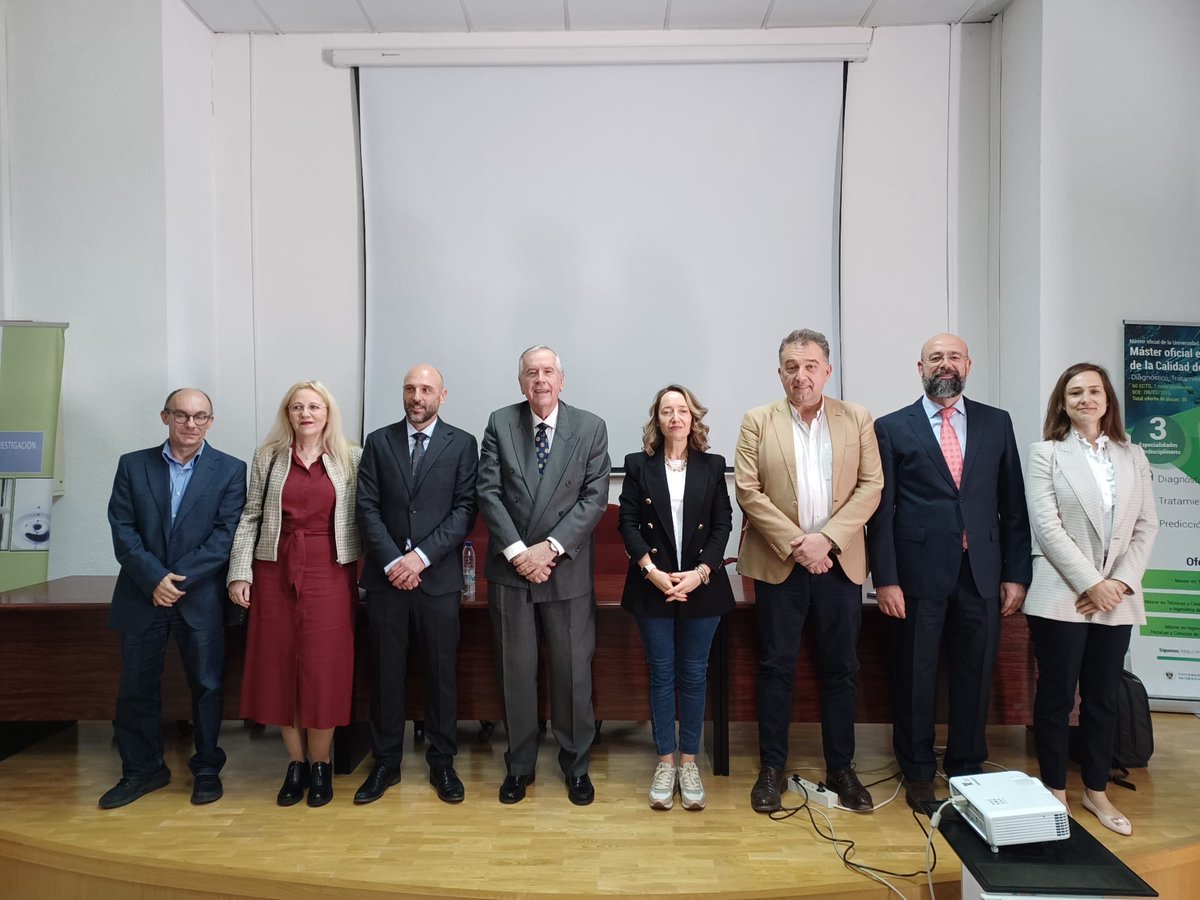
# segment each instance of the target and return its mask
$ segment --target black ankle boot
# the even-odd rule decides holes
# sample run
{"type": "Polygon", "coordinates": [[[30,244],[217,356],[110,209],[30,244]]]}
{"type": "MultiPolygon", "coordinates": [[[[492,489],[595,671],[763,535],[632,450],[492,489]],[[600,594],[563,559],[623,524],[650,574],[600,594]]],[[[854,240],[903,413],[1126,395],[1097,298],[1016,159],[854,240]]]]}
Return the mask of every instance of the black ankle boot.
{"type": "Polygon", "coordinates": [[[308,762],[293,762],[289,763],[283,784],[277,796],[278,805],[286,807],[299,803],[304,797],[304,791],[308,787],[310,778],[310,767],[308,762]]]}
{"type": "Polygon", "coordinates": [[[311,765],[307,803],[311,807],[318,807],[326,804],[333,798],[332,775],[331,763],[325,762],[315,762],[311,765]]]}

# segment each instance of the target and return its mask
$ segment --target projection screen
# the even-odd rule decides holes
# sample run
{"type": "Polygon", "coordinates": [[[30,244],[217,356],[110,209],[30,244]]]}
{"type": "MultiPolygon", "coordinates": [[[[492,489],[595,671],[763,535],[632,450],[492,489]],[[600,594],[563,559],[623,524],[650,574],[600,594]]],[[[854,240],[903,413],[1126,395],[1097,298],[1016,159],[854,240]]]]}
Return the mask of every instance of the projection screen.
{"type": "Polygon", "coordinates": [[[825,331],[836,352],[829,392],[837,394],[838,216],[843,85],[842,63],[738,63],[669,65],[364,68],[359,80],[366,278],[364,425],[366,432],[402,418],[401,379],[410,366],[425,361],[442,369],[450,395],[441,412],[447,421],[481,436],[490,410],[521,400],[517,382],[518,353],[532,344],[549,344],[560,352],[566,373],[562,401],[596,412],[607,421],[614,466],[637,448],[654,391],[672,381],[689,386],[709,409],[710,443],[729,463],[744,411],[783,396],[776,373],[778,341],[796,327],[825,331]]]}

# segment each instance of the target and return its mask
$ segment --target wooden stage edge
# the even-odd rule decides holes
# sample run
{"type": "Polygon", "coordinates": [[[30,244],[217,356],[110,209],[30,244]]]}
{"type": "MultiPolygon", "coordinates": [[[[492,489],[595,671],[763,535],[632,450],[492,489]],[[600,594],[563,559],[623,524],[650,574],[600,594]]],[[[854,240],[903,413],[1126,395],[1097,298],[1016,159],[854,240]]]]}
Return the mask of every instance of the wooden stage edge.
{"type": "MultiPolygon", "coordinates": [[[[221,741],[229,754],[223,800],[201,808],[190,806],[185,741],[167,742],[173,783],[121,810],[100,812],[95,800],[118,777],[119,762],[108,723],[88,722],[66,729],[0,763],[0,898],[81,898],[92,900],[229,900],[233,898],[560,897],[829,897],[841,900],[894,897],[886,888],[846,869],[803,814],[777,821],[750,811],[748,795],[756,773],[756,729],[736,722],[731,731],[731,777],[706,779],[710,803],[704,812],[651,811],[644,800],[655,754],[646,724],[609,722],[592,760],[598,800],[588,808],[571,807],[557,773],[552,738],[541,748],[539,775],[525,802],[508,808],[497,803],[496,792],[503,769],[503,727],[489,744],[476,743],[471,722],[460,726],[458,768],[468,790],[465,804],[442,805],[427,783],[422,747],[407,746],[404,779],[375,804],[356,808],[350,800],[370,761],[350,775],[335,777],[335,801],[323,809],[278,808],[273,801],[286,762],[276,733],[258,734],[228,722],[221,741]]],[[[1135,793],[1113,786],[1111,796],[1135,824],[1132,838],[1113,835],[1078,806],[1079,776],[1073,769],[1069,788],[1079,827],[1085,828],[1167,898],[1196,898],[1200,875],[1200,722],[1189,715],[1154,714],[1157,751],[1148,769],[1134,771],[1135,793]]],[[[901,797],[868,816],[829,811],[838,836],[856,840],[856,861],[901,873],[923,868],[924,839],[901,797]]],[[[893,774],[887,726],[859,725],[858,767],[865,783],[893,774]]],[[[1037,771],[1028,734],[1020,725],[989,728],[992,760],[1003,767],[1037,771]]],[[[813,779],[821,775],[804,769],[820,760],[819,726],[793,725],[791,767],[813,779]]],[[[960,896],[959,862],[939,835],[935,889],[939,900],[960,896]]],[[[929,897],[924,877],[889,879],[905,898],[929,897]]],[[[893,796],[895,778],[871,788],[877,804],[893,796]]]]}

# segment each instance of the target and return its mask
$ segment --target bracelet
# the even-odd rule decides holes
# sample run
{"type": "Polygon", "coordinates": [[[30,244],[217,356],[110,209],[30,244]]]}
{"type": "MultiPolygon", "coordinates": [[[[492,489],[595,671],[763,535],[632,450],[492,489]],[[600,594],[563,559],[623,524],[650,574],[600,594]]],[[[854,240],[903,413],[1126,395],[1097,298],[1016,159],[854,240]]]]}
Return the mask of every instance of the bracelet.
{"type": "Polygon", "coordinates": [[[710,582],[710,578],[709,573],[705,570],[706,568],[704,564],[700,564],[695,567],[695,572],[699,577],[702,585],[708,585],[710,582]]]}

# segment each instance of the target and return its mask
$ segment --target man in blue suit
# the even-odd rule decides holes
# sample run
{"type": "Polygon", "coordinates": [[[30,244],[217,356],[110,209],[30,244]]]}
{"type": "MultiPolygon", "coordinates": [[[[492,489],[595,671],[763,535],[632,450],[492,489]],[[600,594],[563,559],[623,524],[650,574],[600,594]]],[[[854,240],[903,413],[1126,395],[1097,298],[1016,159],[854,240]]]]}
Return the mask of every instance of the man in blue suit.
{"type": "Polygon", "coordinates": [[[246,493],[246,464],[208,445],[204,438],[213,421],[211,400],[196,389],[179,389],[169,394],[160,415],[169,432],[165,443],[120,457],[108,510],[116,558],[120,564],[108,625],[122,635],[122,670],[114,728],[122,761],[122,779],[99,799],[100,808],[117,809],[169,783],[171,772],[164,763],[161,714],[161,679],[168,636],[174,633],[192,694],[195,752],[188,764],[193,774],[192,802],[199,805],[220,799],[223,791],[219,775],[226,758],[218,743],[223,697],[225,571],[246,493]]]}
{"type": "Polygon", "coordinates": [[[949,668],[949,731],[943,766],[947,776],[978,774],[987,756],[985,733],[992,672],[997,652],[1000,618],[1020,610],[1031,575],[1031,543],[1020,462],[1010,417],[1005,411],[966,399],[962,395],[971,364],[966,344],[954,334],[938,334],[924,344],[918,367],[926,396],[875,422],[885,481],[880,505],[868,524],[869,560],[881,612],[897,620],[897,670],[894,684],[894,751],[907,782],[907,800],[911,808],[925,811],[934,800],[933,781],[938,766],[934,751],[936,678],[941,647],[945,644],[949,668]]]}

